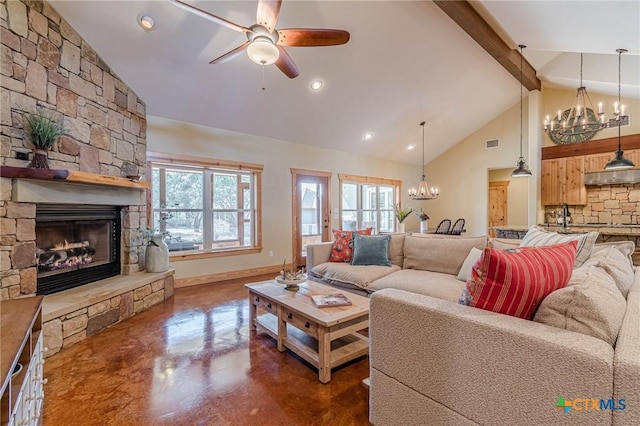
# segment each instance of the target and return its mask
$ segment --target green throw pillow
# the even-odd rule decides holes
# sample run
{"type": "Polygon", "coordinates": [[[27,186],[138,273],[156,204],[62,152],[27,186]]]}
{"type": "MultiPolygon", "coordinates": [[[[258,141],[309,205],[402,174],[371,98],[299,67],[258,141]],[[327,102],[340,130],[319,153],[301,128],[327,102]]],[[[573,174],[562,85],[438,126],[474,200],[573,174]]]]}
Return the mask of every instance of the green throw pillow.
{"type": "Polygon", "coordinates": [[[353,233],[353,246],[354,244],[353,255],[351,265],[367,265],[392,266],[388,255],[389,249],[390,235],[376,236],[366,236],[353,233]]]}

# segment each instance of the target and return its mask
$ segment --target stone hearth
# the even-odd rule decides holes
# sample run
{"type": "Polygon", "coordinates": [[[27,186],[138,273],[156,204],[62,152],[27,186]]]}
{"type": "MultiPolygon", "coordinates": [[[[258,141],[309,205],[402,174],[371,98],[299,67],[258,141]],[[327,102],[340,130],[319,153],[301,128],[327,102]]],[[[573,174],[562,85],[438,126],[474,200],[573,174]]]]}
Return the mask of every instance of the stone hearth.
{"type": "Polygon", "coordinates": [[[111,325],[130,317],[173,296],[173,270],[160,273],[139,272],[131,275],[114,277],[95,282],[88,286],[79,287],[45,296],[43,304],[43,322],[44,342],[48,349],[44,355],[48,357],[71,345],[92,335],[111,325]]]}

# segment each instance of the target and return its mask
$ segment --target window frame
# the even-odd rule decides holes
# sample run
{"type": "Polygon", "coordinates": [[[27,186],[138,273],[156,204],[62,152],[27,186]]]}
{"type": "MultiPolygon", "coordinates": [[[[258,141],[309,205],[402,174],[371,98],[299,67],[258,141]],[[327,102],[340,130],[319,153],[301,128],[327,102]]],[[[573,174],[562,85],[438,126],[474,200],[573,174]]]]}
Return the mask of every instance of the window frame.
{"type": "MultiPolygon", "coordinates": [[[[170,261],[178,261],[258,253],[263,250],[262,243],[262,174],[264,166],[260,164],[174,154],[154,152],[147,152],[147,179],[152,184],[152,175],[154,166],[162,165],[179,168],[191,169],[198,168],[203,169],[203,227],[212,227],[213,223],[206,223],[209,219],[213,220],[213,213],[221,209],[214,209],[212,201],[213,177],[215,171],[228,172],[238,172],[249,173],[253,175],[253,197],[251,208],[254,212],[255,222],[253,227],[254,239],[254,245],[249,247],[213,248],[183,252],[169,252],[170,261]],[[210,182],[204,182],[209,178],[210,182]]],[[[147,206],[146,211],[147,225],[151,226],[154,212],[153,205],[153,187],[147,191],[147,206]]],[[[238,209],[239,217],[244,215],[245,209],[238,209]]],[[[213,230],[211,233],[212,244],[214,241],[213,230]]],[[[242,187],[241,181],[238,188],[242,187]]]]}
{"type": "MultiPolygon", "coordinates": [[[[343,223],[343,211],[355,211],[358,225],[362,223],[363,212],[367,212],[376,211],[376,228],[373,233],[380,233],[381,217],[381,211],[379,207],[380,196],[380,185],[391,186],[394,188],[394,204],[400,203],[400,196],[402,188],[402,180],[345,174],[338,173],[339,199],[339,228],[344,230],[343,223]],[[356,209],[343,210],[343,183],[357,184],[357,205],[356,209]],[[376,186],[376,199],[378,206],[375,210],[369,209],[364,209],[362,205],[362,185],[372,185],[376,186]]],[[[397,221],[393,220],[393,232],[397,232],[397,221]]]]}

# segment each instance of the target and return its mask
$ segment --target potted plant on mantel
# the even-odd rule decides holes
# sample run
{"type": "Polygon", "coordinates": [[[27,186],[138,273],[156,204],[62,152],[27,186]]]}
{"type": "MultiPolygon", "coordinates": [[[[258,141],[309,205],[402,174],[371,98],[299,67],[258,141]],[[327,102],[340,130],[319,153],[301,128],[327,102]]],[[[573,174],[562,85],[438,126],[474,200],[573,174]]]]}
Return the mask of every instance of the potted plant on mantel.
{"type": "Polygon", "coordinates": [[[28,139],[34,146],[34,156],[28,167],[44,169],[49,169],[47,158],[47,151],[50,150],[57,141],[64,133],[64,127],[62,121],[54,116],[51,112],[47,113],[42,107],[37,107],[35,112],[27,113],[25,117],[24,131],[28,139]]]}
{"type": "Polygon", "coordinates": [[[400,208],[400,204],[395,204],[394,207],[394,212],[395,216],[398,221],[398,232],[405,232],[405,227],[404,220],[415,210],[412,208],[400,208]]]}

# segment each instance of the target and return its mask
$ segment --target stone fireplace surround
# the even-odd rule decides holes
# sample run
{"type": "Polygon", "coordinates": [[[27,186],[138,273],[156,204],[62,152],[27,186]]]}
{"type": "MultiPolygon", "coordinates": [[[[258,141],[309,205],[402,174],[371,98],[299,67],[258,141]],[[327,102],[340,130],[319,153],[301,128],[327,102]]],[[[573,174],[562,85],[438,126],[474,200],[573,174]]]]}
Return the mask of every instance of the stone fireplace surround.
{"type": "Polygon", "coordinates": [[[37,205],[50,203],[75,205],[86,204],[113,205],[121,206],[121,256],[122,266],[120,275],[46,296],[43,305],[44,344],[48,348],[47,357],[111,325],[127,318],[165,300],[173,295],[173,270],[161,273],[147,273],[143,271],[145,239],[142,230],[146,227],[144,183],[140,183],[140,188],[2,177],[0,183],[1,193],[0,208],[2,212],[2,246],[11,246],[11,250],[2,250],[2,268],[3,274],[0,298],[6,299],[33,295],[37,290],[37,273],[35,263],[35,217],[37,205]]]}

